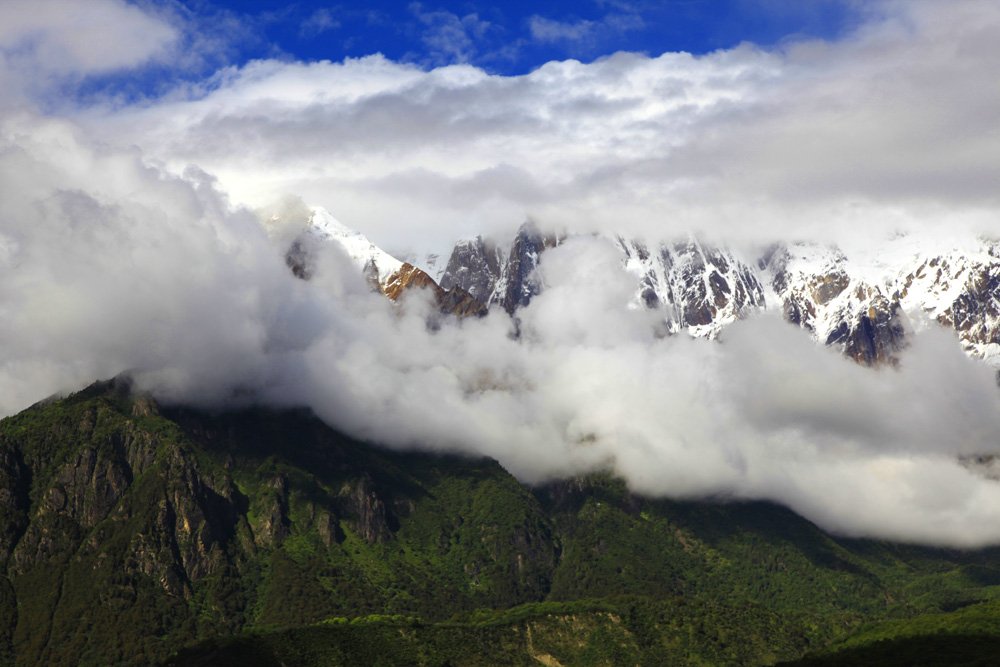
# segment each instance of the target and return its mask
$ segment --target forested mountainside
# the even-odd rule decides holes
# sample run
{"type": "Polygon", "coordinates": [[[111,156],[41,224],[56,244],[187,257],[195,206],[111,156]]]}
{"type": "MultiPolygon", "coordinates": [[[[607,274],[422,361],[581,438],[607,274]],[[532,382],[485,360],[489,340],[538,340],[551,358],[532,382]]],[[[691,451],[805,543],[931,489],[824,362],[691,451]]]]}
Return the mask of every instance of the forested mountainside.
{"type": "Polygon", "coordinates": [[[343,437],[308,413],[257,409],[216,414],[162,406],[121,380],[99,383],[65,399],[39,404],[0,423],[0,662],[21,665],[151,664],[203,639],[213,641],[176,661],[251,649],[257,656],[323,655],[335,664],[385,664],[385,655],[398,655],[401,664],[485,664],[504,655],[509,664],[725,664],[767,664],[828,645],[869,621],[953,610],[1000,597],[1000,549],[960,552],[836,538],[783,508],[763,503],[677,502],[632,496],[622,482],[604,473],[527,489],[493,461],[384,450],[343,437]]]}

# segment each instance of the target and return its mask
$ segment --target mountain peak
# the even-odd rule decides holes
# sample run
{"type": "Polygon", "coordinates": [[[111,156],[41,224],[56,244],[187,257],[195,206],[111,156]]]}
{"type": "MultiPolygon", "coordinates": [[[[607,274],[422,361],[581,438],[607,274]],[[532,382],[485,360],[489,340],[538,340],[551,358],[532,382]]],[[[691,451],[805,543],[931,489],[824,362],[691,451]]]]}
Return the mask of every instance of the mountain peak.
{"type": "MultiPolygon", "coordinates": [[[[317,207],[312,210],[305,234],[315,242],[334,243],[344,251],[369,281],[372,289],[379,291],[394,302],[413,289],[430,290],[440,312],[461,316],[486,314],[486,307],[466,291],[457,287],[443,288],[426,272],[410,263],[399,260],[377,246],[361,233],[342,224],[325,209],[317,207]]],[[[293,272],[302,279],[310,279],[309,245],[300,236],[287,251],[286,260],[293,272]]]]}
{"type": "Polygon", "coordinates": [[[359,231],[349,228],[338,220],[322,207],[314,207],[312,212],[306,232],[316,238],[325,241],[335,241],[359,267],[364,273],[373,272],[381,289],[392,276],[402,269],[404,263],[378,247],[359,231]]]}

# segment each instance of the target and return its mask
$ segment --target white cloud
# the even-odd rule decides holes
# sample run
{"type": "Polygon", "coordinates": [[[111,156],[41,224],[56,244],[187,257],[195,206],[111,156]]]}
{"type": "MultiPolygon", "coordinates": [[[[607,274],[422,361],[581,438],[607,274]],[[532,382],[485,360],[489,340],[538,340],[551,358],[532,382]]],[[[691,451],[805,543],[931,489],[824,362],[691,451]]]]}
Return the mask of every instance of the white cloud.
{"type": "Polygon", "coordinates": [[[328,8],[318,8],[300,25],[300,35],[309,38],[316,37],[325,32],[336,29],[340,27],[340,22],[334,18],[333,12],[328,8]]]}
{"type": "MultiPolygon", "coordinates": [[[[957,456],[999,454],[1000,403],[990,370],[965,357],[949,334],[934,330],[918,334],[897,370],[871,371],[813,343],[807,333],[772,318],[743,322],[727,330],[721,343],[657,335],[652,313],[629,309],[634,287],[619,269],[617,251],[599,238],[576,238],[544,254],[539,276],[547,287],[520,315],[520,339],[505,313],[427,328],[430,300],[415,293],[398,310],[368,288],[352,263],[331,246],[320,256],[312,282],[297,281],[284,265],[282,253],[291,230],[269,239],[248,212],[232,209],[213,178],[194,168],[175,178],[143,161],[140,151],[118,151],[94,143],[68,122],[22,115],[0,123],[0,412],[13,412],[53,391],[74,389],[130,368],[161,398],[214,405],[261,400],[277,405],[308,405],[337,428],[385,444],[489,455],[529,483],[610,466],[641,493],[686,498],[706,496],[779,501],[824,527],[844,533],[962,546],[1000,542],[1000,484],[977,477],[955,462],[957,456]]],[[[287,216],[303,215],[300,202],[285,200],[279,208],[287,216]]]]}
{"type": "Polygon", "coordinates": [[[154,15],[121,0],[91,0],[84,2],[69,0],[7,0],[0,4],[0,81],[5,93],[0,105],[10,108],[44,96],[51,87],[70,80],[127,69],[173,55],[172,48],[180,38],[180,31],[163,17],[154,15]]]}
{"type": "Polygon", "coordinates": [[[0,48],[8,60],[30,60],[39,68],[51,73],[85,74],[132,67],[153,58],[165,56],[168,48],[178,37],[176,29],[142,10],[121,0],[93,0],[83,3],[66,0],[7,0],[0,7],[0,48]]]}
{"type": "Polygon", "coordinates": [[[574,21],[558,21],[538,15],[531,16],[528,20],[528,27],[533,40],[544,43],[568,43],[576,47],[589,47],[599,40],[612,36],[620,35],[632,30],[641,29],[646,25],[640,15],[635,13],[620,13],[614,12],[606,15],[599,21],[581,19],[574,21]]]}
{"type": "Polygon", "coordinates": [[[469,62],[477,55],[479,43],[493,26],[490,22],[482,19],[474,12],[461,17],[454,13],[446,10],[427,11],[420,2],[414,2],[409,5],[410,10],[424,26],[421,39],[428,52],[420,58],[432,65],[444,65],[469,62]]]}
{"type": "Polygon", "coordinates": [[[770,52],[747,45],[698,57],[676,52],[656,57],[622,53],[590,63],[551,62],[522,77],[495,76],[465,64],[423,70],[376,56],[337,63],[254,62],[219,77],[217,89],[189,101],[105,114],[93,110],[84,121],[111,140],[135,141],[179,171],[193,161],[215,174],[237,200],[257,205],[289,190],[323,206],[391,250],[401,252],[430,238],[440,245],[461,235],[514,227],[529,216],[544,226],[612,229],[632,234],[666,236],[692,229],[759,240],[792,235],[830,237],[950,224],[996,232],[1000,198],[994,184],[1000,180],[1000,106],[991,72],[1000,58],[1000,7],[988,1],[881,3],[877,15],[841,40],[794,42],[770,52]]]}
{"type": "Polygon", "coordinates": [[[267,338],[263,318],[285,307],[280,301],[293,297],[284,278],[287,271],[279,257],[267,248],[265,236],[253,216],[231,212],[211,183],[193,171],[189,180],[173,178],[143,164],[137,152],[108,151],[82,137],[76,128],[64,122],[23,116],[4,120],[0,128],[0,237],[6,250],[1,268],[3,315],[0,333],[5,348],[0,359],[0,405],[6,414],[54,391],[69,389],[132,367],[185,368],[224,373],[238,386],[241,373],[257,374],[252,359],[267,338]]]}
{"type": "MultiPolygon", "coordinates": [[[[313,282],[296,281],[283,264],[283,246],[227,198],[258,205],[293,191],[393,248],[518,224],[528,214],[549,225],[661,236],[693,230],[759,240],[805,235],[845,238],[901,226],[997,224],[1000,138],[993,72],[1000,48],[1000,8],[991,2],[920,2],[882,4],[883,14],[839,42],[795,43],[773,53],[746,46],[705,56],[620,54],[591,63],[552,62],[520,78],[493,76],[465,64],[425,70],[378,56],[336,63],[257,62],[221,71],[189,98],[77,114],[83,125],[21,112],[0,115],[0,412],[13,412],[53,391],[73,389],[130,368],[162,398],[219,404],[259,398],[278,405],[309,405],[338,428],[387,444],[492,455],[527,482],[611,466],[639,492],[676,497],[758,498],[783,503],[830,530],[966,547],[1000,542],[1000,484],[979,478],[955,462],[960,455],[997,455],[1000,408],[992,372],[964,357],[952,337],[936,329],[918,333],[897,368],[871,372],[813,343],[805,332],[766,317],[732,326],[719,343],[656,335],[650,313],[628,309],[633,290],[618,270],[616,253],[599,239],[579,238],[545,254],[539,271],[547,289],[521,312],[520,339],[503,313],[427,330],[428,302],[415,294],[398,310],[368,290],[354,268],[332,248],[320,257],[313,282]]],[[[168,37],[91,58],[88,71],[130,66],[157,56],[168,37]]],[[[63,76],[47,48],[26,51],[37,65],[63,76]]],[[[42,32],[61,49],[87,48],[53,29],[42,32]]],[[[302,207],[284,200],[286,215],[302,207]]]]}

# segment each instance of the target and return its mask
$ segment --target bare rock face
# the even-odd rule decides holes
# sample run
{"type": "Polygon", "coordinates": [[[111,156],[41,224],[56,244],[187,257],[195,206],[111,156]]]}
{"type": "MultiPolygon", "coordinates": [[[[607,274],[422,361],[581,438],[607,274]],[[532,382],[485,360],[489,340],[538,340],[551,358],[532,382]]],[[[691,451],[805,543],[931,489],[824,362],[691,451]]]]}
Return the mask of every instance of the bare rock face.
{"type": "Polygon", "coordinates": [[[367,475],[355,482],[344,486],[339,495],[344,498],[348,514],[348,521],[353,530],[368,542],[373,544],[387,541],[392,537],[392,533],[385,504],[376,493],[373,480],[367,475]]]}
{"type": "Polygon", "coordinates": [[[908,272],[901,272],[898,287],[901,302],[912,310],[919,310],[946,327],[954,329],[966,352],[973,356],[987,360],[995,367],[1000,367],[1000,242],[982,240],[976,247],[968,249],[919,258],[908,272]]]}
{"type": "Polygon", "coordinates": [[[392,274],[388,280],[380,287],[380,291],[391,300],[397,301],[407,289],[433,289],[438,287],[431,277],[423,271],[405,262],[398,271],[392,274]]]}
{"type": "MultiPolygon", "coordinates": [[[[662,310],[669,331],[687,330],[694,335],[714,337],[724,325],[765,307],[763,288],[753,268],[728,251],[701,243],[694,239],[672,244],[661,244],[651,249],[642,242],[619,237],[613,241],[622,254],[623,268],[637,278],[637,302],[645,307],[662,310]]],[[[480,237],[456,244],[441,280],[442,286],[460,286],[489,306],[497,304],[510,314],[527,305],[542,288],[537,276],[536,269],[545,251],[560,244],[562,237],[542,234],[530,222],[522,226],[506,252],[498,244],[480,237]]]]}
{"type": "Polygon", "coordinates": [[[455,286],[450,289],[446,290],[439,288],[435,291],[435,298],[441,312],[445,314],[451,314],[459,317],[482,316],[487,313],[487,306],[464,290],[455,286]]]}
{"type": "Polygon", "coordinates": [[[453,250],[439,284],[444,289],[463,289],[476,299],[485,304],[489,303],[502,267],[506,261],[501,248],[491,241],[486,241],[480,236],[473,240],[459,242],[453,250]]]}
{"type": "Polygon", "coordinates": [[[839,313],[838,323],[825,340],[825,344],[842,346],[845,354],[862,365],[872,366],[889,364],[894,366],[898,361],[897,353],[905,346],[905,331],[900,313],[900,306],[898,300],[891,300],[882,294],[880,289],[860,284],[855,291],[856,299],[855,304],[863,304],[859,312],[852,312],[858,309],[846,308],[839,313]]]}
{"type": "Polygon", "coordinates": [[[388,280],[380,287],[380,291],[393,301],[398,301],[408,290],[419,289],[431,290],[436,304],[442,313],[465,317],[472,315],[480,316],[485,314],[487,309],[482,303],[462,288],[456,287],[445,289],[438,285],[426,272],[405,262],[398,271],[390,276],[388,280]]]}
{"type": "Polygon", "coordinates": [[[28,471],[14,443],[0,433],[0,566],[5,564],[28,524],[27,514],[29,507],[28,497],[29,483],[28,471]]]}
{"type": "Polygon", "coordinates": [[[288,480],[282,475],[277,475],[268,482],[267,487],[270,491],[263,495],[257,505],[258,523],[255,528],[255,536],[258,544],[268,546],[277,546],[289,535],[289,515],[288,480]]]}
{"type": "Polygon", "coordinates": [[[498,303],[508,314],[513,314],[516,309],[528,305],[532,297],[540,291],[541,287],[535,274],[541,254],[547,249],[557,246],[560,240],[557,236],[541,234],[535,225],[529,222],[522,225],[513,243],[507,260],[496,282],[491,302],[498,303]]]}
{"type": "Polygon", "coordinates": [[[663,311],[665,322],[670,332],[685,331],[693,335],[714,338],[725,325],[763,309],[765,305],[763,288],[752,266],[742,261],[731,252],[690,238],[683,242],[659,245],[651,249],[643,242],[617,237],[616,245],[622,253],[624,269],[638,278],[637,301],[646,307],[663,311]]]}
{"type": "Polygon", "coordinates": [[[775,246],[760,260],[759,265],[766,276],[769,272],[771,286],[778,297],[780,308],[786,320],[817,335],[824,325],[819,321],[820,311],[844,292],[852,281],[844,268],[846,259],[838,249],[812,246],[790,248],[786,246],[775,246]],[[802,253],[811,258],[818,254],[820,259],[803,267],[802,253]]]}
{"type": "Polygon", "coordinates": [[[559,244],[560,240],[557,236],[542,234],[533,223],[526,222],[520,228],[507,252],[496,244],[478,237],[474,240],[461,242],[455,246],[441,280],[441,286],[447,289],[456,287],[466,291],[487,306],[497,305],[511,315],[519,308],[526,306],[541,287],[535,274],[541,254],[546,250],[559,244]]]}
{"type": "Polygon", "coordinates": [[[328,511],[321,511],[315,520],[315,525],[318,533],[325,546],[329,547],[342,538],[336,517],[328,511]]]}
{"type": "Polygon", "coordinates": [[[440,312],[461,317],[486,314],[486,306],[463,288],[452,285],[441,287],[423,270],[393,257],[367,239],[364,235],[341,224],[323,209],[315,209],[305,230],[292,242],[285,255],[285,262],[294,275],[303,280],[310,280],[315,270],[315,253],[325,244],[331,244],[340,249],[359,270],[372,290],[380,292],[392,300],[397,301],[406,293],[414,289],[430,290],[440,312]]]}
{"type": "Polygon", "coordinates": [[[846,256],[838,248],[813,244],[794,244],[773,248],[760,262],[761,270],[770,277],[770,283],[778,300],[777,306],[789,322],[810,331],[819,342],[842,349],[846,355],[861,364],[870,366],[897,363],[899,351],[906,345],[905,318],[898,295],[890,282],[872,282],[852,273],[852,267],[846,256]]]}
{"type": "MultiPolygon", "coordinates": [[[[53,467],[45,457],[52,453],[37,447],[26,463],[19,462],[16,444],[0,435],[0,471],[0,502],[25,493],[26,484],[33,483],[36,502],[29,525],[20,536],[14,524],[8,534],[18,536],[16,547],[0,550],[0,555],[10,556],[10,570],[17,575],[26,575],[46,563],[57,562],[75,553],[75,558],[96,557],[99,562],[109,557],[102,537],[126,525],[134,528],[123,556],[115,556],[120,573],[151,577],[170,595],[187,597],[191,583],[222,571],[228,562],[222,545],[232,533],[237,514],[237,491],[229,480],[213,480],[202,472],[195,458],[180,447],[162,451],[161,440],[106,404],[83,411],[73,429],[84,443],[53,467]],[[2,479],[4,471],[15,473],[16,478],[2,479]],[[90,536],[81,547],[76,543],[86,535],[90,536]]],[[[155,414],[159,408],[150,397],[140,396],[133,402],[131,414],[155,414]]],[[[16,520],[25,513],[1,513],[16,520]]],[[[58,430],[52,437],[62,437],[58,430]]]]}
{"type": "Polygon", "coordinates": [[[810,331],[821,342],[842,348],[846,355],[865,365],[895,364],[907,341],[907,330],[937,323],[954,330],[966,353],[1000,366],[1000,246],[984,239],[960,249],[927,248],[913,239],[897,238],[882,258],[874,248],[867,260],[853,261],[837,248],[805,244],[792,244],[776,247],[759,262],[762,273],[767,276],[787,320],[810,331]]]}
{"type": "MultiPolygon", "coordinates": [[[[405,262],[392,272],[381,272],[374,259],[363,265],[362,273],[370,288],[383,294],[393,301],[397,301],[405,294],[414,289],[430,290],[441,314],[449,314],[461,317],[484,315],[487,311],[486,306],[467,291],[457,286],[441,287],[423,270],[405,262]]],[[[315,245],[322,241],[304,233],[292,243],[285,256],[286,263],[295,276],[303,280],[311,279],[314,272],[312,254],[315,250],[315,245]]]]}
{"type": "Polygon", "coordinates": [[[309,241],[308,237],[302,236],[294,241],[285,253],[285,262],[288,267],[297,278],[304,280],[308,280],[312,278],[313,272],[312,262],[310,258],[309,241]]]}

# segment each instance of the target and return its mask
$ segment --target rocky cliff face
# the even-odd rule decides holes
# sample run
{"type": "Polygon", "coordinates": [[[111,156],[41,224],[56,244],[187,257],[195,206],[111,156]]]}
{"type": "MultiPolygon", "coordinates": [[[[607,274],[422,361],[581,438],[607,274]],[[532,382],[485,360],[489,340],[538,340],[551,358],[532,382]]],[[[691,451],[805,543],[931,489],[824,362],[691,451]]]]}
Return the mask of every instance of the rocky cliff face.
{"type": "Polygon", "coordinates": [[[904,319],[898,298],[891,285],[878,280],[854,275],[848,258],[837,248],[805,244],[775,247],[759,263],[775,295],[774,307],[780,310],[787,320],[810,331],[819,342],[841,348],[846,355],[865,365],[894,364],[905,341],[904,319]]]}
{"type": "MultiPolygon", "coordinates": [[[[636,304],[662,311],[669,331],[689,331],[692,335],[713,337],[728,323],[764,307],[764,291],[754,268],[728,251],[702,243],[693,238],[681,242],[648,247],[642,242],[619,237],[613,241],[622,254],[622,268],[635,276],[637,283],[636,304]]],[[[442,286],[460,286],[488,305],[496,304],[512,315],[543,288],[534,272],[544,252],[560,243],[560,237],[540,233],[533,225],[525,224],[507,248],[480,237],[456,244],[441,282],[442,286]]]]}
{"type": "Polygon", "coordinates": [[[531,223],[524,223],[507,249],[478,237],[474,240],[459,243],[453,251],[441,280],[442,287],[463,289],[488,306],[495,304],[510,314],[529,303],[531,298],[542,289],[535,273],[541,254],[547,249],[558,245],[560,239],[554,235],[544,235],[531,223]]]}
{"type": "Polygon", "coordinates": [[[445,270],[440,279],[440,284],[444,289],[457,288],[463,289],[482,303],[489,304],[493,295],[498,278],[507,259],[503,249],[491,241],[484,240],[481,236],[472,240],[462,241],[455,246],[447,262],[445,270]]]}
{"type": "Polygon", "coordinates": [[[692,335],[714,338],[725,325],[765,307],[764,289],[752,266],[742,261],[732,252],[703,243],[694,238],[671,244],[659,244],[651,249],[641,242],[618,237],[615,244],[622,251],[624,268],[638,279],[637,303],[648,308],[662,310],[669,332],[686,331],[692,335]]]}
{"type": "Polygon", "coordinates": [[[789,244],[773,248],[760,262],[760,267],[775,296],[775,304],[789,321],[808,329],[820,342],[841,347],[847,355],[864,364],[895,363],[896,355],[906,344],[907,332],[935,322],[954,330],[966,352],[995,366],[1000,365],[1000,245],[981,239],[958,248],[921,243],[918,239],[902,237],[893,240],[882,252],[871,251],[859,257],[849,257],[837,248],[805,244],[789,244]]]}
{"type": "MultiPolygon", "coordinates": [[[[1000,368],[1000,244],[983,239],[957,248],[924,243],[919,239],[902,237],[889,241],[884,249],[869,249],[850,257],[838,248],[807,243],[777,244],[757,259],[739,257],[733,250],[705,243],[696,238],[651,246],[636,240],[619,237],[612,239],[622,255],[622,268],[636,279],[635,306],[661,310],[667,331],[714,339],[731,322],[768,310],[779,311],[786,320],[809,331],[820,343],[836,347],[863,365],[894,364],[906,343],[908,331],[936,322],[954,330],[967,352],[1000,368]]],[[[557,239],[545,236],[530,227],[523,227],[508,248],[483,238],[457,243],[441,281],[443,286],[460,286],[487,305],[498,304],[512,315],[542,289],[533,272],[545,250],[557,245],[557,239]]]]}
{"type": "Polygon", "coordinates": [[[896,289],[901,305],[905,308],[918,311],[955,331],[968,353],[987,361],[995,367],[1000,367],[1000,243],[982,240],[969,247],[932,254],[918,255],[908,268],[899,272],[896,282],[896,289]]]}
{"type": "Polygon", "coordinates": [[[384,284],[379,285],[380,291],[393,301],[397,301],[410,290],[417,289],[430,290],[433,296],[434,301],[441,313],[465,317],[472,315],[479,316],[485,315],[487,311],[486,306],[468,292],[459,287],[442,288],[426,272],[405,262],[399,269],[388,277],[384,284]]]}

